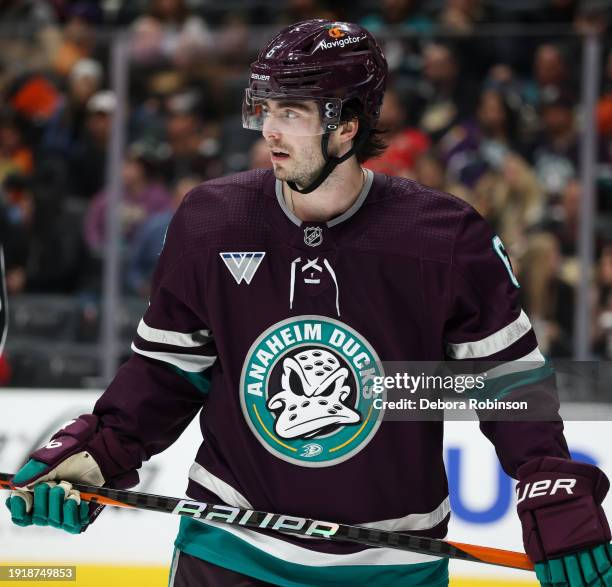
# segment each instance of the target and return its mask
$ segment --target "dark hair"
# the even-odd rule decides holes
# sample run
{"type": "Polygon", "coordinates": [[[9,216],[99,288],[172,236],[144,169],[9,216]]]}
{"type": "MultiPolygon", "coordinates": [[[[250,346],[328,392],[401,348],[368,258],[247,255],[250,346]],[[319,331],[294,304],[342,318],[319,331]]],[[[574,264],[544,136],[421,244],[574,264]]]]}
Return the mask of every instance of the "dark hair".
{"type": "Polygon", "coordinates": [[[513,97],[506,91],[494,85],[487,85],[486,82],[478,97],[477,109],[481,108],[485,94],[490,93],[496,95],[501,104],[506,119],[505,128],[510,146],[514,148],[517,144],[519,128],[519,115],[518,108],[512,102],[513,97]]]}
{"type": "Polygon", "coordinates": [[[388,146],[385,137],[388,131],[372,126],[372,122],[369,116],[364,113],[361,104],[358,100],[350,100],[342,106],[341,121],[348,121],[357,119],[359,123],[359,128],[354,140],[357,141],[362,136],[364,132],[369,132],[368,136],[364,141],[357,149],[355,154],[359,163],[362,163],[383,153],[388,146]]]}

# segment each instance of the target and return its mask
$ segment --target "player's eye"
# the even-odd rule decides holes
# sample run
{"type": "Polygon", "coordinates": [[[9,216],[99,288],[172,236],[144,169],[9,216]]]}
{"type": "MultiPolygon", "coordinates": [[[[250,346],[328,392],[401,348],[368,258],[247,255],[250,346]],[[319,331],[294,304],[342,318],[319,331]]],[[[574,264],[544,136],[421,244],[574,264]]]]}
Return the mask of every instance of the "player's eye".
{"type": "Polygon", "coordinates": [[[285,109],[283,113],[283,116],[288,119],[295,119],[300,117],[299,113],[293,110],[285,109]]]}

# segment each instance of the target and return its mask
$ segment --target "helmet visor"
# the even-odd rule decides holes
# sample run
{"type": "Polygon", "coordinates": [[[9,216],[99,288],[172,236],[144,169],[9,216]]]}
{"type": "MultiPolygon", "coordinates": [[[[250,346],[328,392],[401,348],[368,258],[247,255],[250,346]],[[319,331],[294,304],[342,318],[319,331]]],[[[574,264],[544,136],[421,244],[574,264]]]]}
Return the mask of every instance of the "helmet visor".
{"type": "Polygon", "coordinates": [[[320,98],[304,97],[266,92],[257,92],[251,89],[246,89],[243,104],[242,113],[243,127],[252,130],[298,136],[315,136],[330,132],[338,128],[340,118],[342,102],[337,98],[320,98]]]}

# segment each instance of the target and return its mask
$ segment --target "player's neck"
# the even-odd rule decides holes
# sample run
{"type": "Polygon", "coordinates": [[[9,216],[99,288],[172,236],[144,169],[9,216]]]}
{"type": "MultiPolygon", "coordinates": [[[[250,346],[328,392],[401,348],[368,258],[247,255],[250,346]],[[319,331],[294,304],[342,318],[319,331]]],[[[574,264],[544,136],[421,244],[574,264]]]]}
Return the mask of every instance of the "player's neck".
{"type": "Polygon", "coordinates": [[[365,172],[354,158],[343,164],[337,166],[332,173],[318,188],[307,194],[302,194],[291,189],[287,183],[283,181],[283,193],[287,207],[302,221],[326,222],[346,211],[355,202],[364,186],[367,177],[365,172]]]}

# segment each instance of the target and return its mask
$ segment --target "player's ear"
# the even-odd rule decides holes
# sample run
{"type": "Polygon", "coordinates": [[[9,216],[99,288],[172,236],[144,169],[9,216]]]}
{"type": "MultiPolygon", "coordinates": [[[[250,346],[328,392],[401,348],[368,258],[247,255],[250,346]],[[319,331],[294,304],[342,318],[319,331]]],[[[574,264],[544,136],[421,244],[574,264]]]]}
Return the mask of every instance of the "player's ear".
{"type": "Polygon", "coordinates": [[[354,139],[357,133],[359,126],[359,122],[357,118],[352,119],[347,121],[342,122],[338,131],[339,133],[340,142],[343,143],[354,139]]]}

